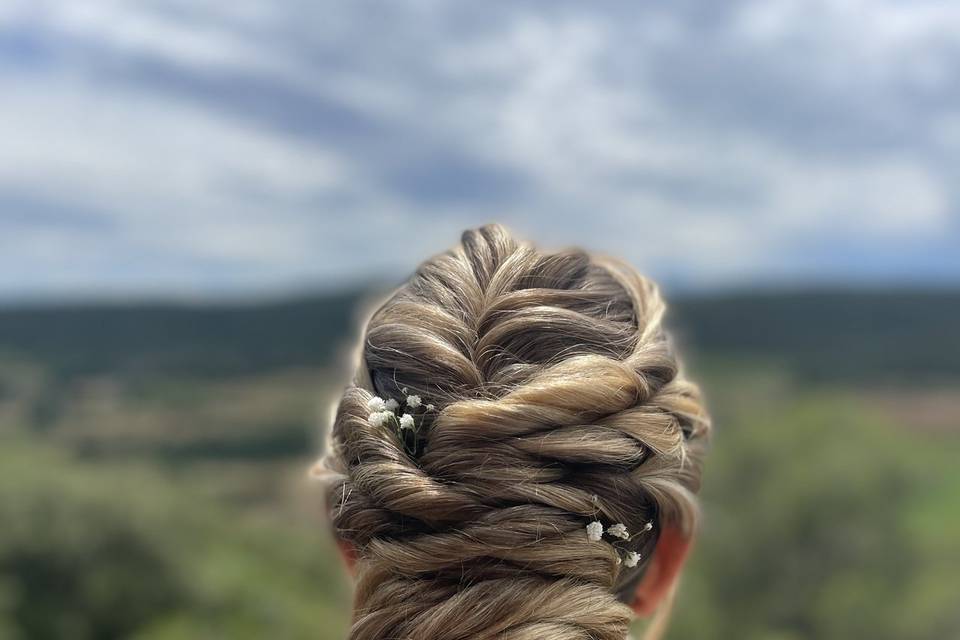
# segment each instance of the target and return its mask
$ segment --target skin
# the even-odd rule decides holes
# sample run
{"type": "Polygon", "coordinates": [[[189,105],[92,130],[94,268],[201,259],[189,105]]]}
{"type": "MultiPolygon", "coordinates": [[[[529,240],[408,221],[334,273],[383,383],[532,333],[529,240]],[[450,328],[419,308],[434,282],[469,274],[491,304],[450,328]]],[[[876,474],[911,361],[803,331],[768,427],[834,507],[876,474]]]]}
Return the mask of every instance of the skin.
{"type": "MultiPolygon", "coordinates": [[[[649,566],[637,587],[631,607],[639,617],[650,617],[670,594],[677,580],[691,548],[691,539],[684,536],[678,528],[666,527],[661,533],[649,566]]],[[[351,576],[355,576],[355,567],[357,556],[355,548],[348,541],[338,540],[337,544],[342,561],[351,576]]]]}
{"type": "Polygon", "coordinates": [[[674,527],[667,527],[662,531],[650,561],[650,565],[636,589],[634,601],[631,606],[639,617],[650,617],[670,594],[674,587],[691,547],[691,540],[683,535],[680,530],[674,527]]]}

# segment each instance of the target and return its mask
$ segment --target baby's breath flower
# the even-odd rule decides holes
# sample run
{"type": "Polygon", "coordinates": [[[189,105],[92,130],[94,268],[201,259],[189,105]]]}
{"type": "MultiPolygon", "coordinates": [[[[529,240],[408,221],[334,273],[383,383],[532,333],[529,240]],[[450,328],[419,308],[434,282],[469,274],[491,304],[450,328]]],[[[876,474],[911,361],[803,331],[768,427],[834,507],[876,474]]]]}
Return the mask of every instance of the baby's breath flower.
{"type": "Polygon", "coordinates": [[[367,419],[369,424],[375,427],[383,426],[393,414],[388,411],[376,411],[369,414],[367,419]]]}
{"type": "Polygon", "coordinates": [[[422,402],[420,395],[409,395],[406,400],[407,405],[412,408],[416,408],[420,406],[422,402]]]}
{"type": "Polygon", "coordinates": [[[384,403],[385,409],[391,411],[395,411],[399,406],[398,400],[391,398],[384,403]]]}
{"type": "Polygon", "coordinates": [[[372,412],[382,412],[385,408],[385,402],[381,397],[375,396],[368,400],[367,404],[367,408],[372,412]]]}
{"type": "Polygon", "coordinates": [[[607,529],[607,534],[624,540],[629,539],[629,534],[626,527],[623,523],[616,523],[607,529]]]}
{"type": "Polygon", "coordinates": [[[630,567],[636,567],[639,562],[641,558],[640,554],[634,551],[629,551],[624,559],[625,566],[630,567]]]}
{"type": "Polygon", "coordinates": [[[433,411],[435,408],[436,407],[432,404],[428,404],[427,406],[426,404],[426,410],[429,411],[433,411]]]}
{"type": "Polygon", "coordinates": [[[589,523],[586,527],[587,535],[589,540],[593,541],[597,541],[601,540],[603,534],[604,528],[601,522],[597,521],[594,521],[589,523]]]}
{"type": "Polygon", "coordinates": [[[644,525],[643,530],[645,532],[651,531],[653,527],[653,525],[652,521],[648,522],[644,525]]]}
{"type": "Polygon", "coordinates": [[[414,424],[414,419],[411,414],[404,413],[399,420],[401,429],[407,429],[405,428],[413,429],[415,425],[414,424]]]}

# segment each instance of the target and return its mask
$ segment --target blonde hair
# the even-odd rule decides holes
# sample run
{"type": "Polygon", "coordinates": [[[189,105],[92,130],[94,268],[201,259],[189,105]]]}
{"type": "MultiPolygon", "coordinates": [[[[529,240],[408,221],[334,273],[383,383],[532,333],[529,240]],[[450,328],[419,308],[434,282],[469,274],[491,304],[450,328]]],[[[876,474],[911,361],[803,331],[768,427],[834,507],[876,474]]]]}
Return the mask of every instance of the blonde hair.
{"type": "Polygon", "coordinates": [[[684,378],[661,321],[665,308],[656,286],[622,261],[570,249],[548,254],[516,239],[498,224],[464,232],[460,245],[423,263],[413,276],[376,309],[366,326],[355,376],[339,402],[320,469],[335,534],[356,548],[358,580],[350,639],[623,640],[628,632],[632,594],[651,557],[662,525],[670,524],[691,535],[696,525],[700,468],[711,425],[696,386],[684,378]],[[421,417],[422,450],[411,452],[391,427],[368,420],[368,403],[374,396],[403,402],[407,394],[418,394],[435,408],[421,417]],[[653,521],[652,532],[619,546],[640,553],[643,560],[634,568],[626,567],[612,543],[588,541],[584,526],[593,519],[624,524],[633,533],[653,521]]]}

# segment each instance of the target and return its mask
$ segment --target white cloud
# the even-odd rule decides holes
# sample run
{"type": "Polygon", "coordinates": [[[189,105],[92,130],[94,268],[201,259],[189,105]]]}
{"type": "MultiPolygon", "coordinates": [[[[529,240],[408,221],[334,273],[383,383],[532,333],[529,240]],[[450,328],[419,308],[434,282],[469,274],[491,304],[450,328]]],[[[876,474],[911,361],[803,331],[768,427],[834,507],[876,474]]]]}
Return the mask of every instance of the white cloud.
{"type": "MultiPolygon", "coordinates": [[[[334,151],[258,132],[237,121],[186,105],[116,88],[92,92],[70,80],[46,78],[42,80],[10,76],[0,77],[0,90],[5,96],[5,116],[0,122],[0,181],[25,185],[42,192],[45,186],[61,186],[83,200],[85,195],[134,204],[139,200],[172,198],[199,199],[225,197],[236,184],[267,193],[291,193],[332,188],[347,180],[347,170],[334,151]]],[[[136,215],[137,206],[131,206],[128,215],[136,215]]]]}
{"type": "Polygon", "coordinates": [[[943,187],[920,166],[906,162],[881,160],[854,166],[832,164],[805,166],[795,166],[793,170],[783,172],[775,178],[771,205],[788,230],[813,234],[822,233],[824,228],[832,228],[837,232],[852,232],[860,236],[917,237],[933,237],[947,230],[949,223],[949,201],[943,187]]]}
{"type": "Polygon", "coordinates": [[[639,73],[628,83],[603,82],[596,70],[613,35],[599,23],[580,18],[550,23],[541,20],[517,22],[506,33],[489,35],[487,41],[454,48],[444,67],[460,74],[464,69],[498,75],[503,90],[487,95],[468,95],[460,101],[469,104],[447,116],[463,130],[489,130],[493,134],[478,141],[491,153],[498,153],[504,162],[524,167],[539,179],[546,210],[587,212],[592,224],[604,216],[615,222],[603,230],[616,235],[618,223],[633,220],[642,231],[632,245],[635,256],[697,255],[724,269],[759,269],[770,256],[770,243],[788,243],[796,233],[854,232],[869,236],[931,237],[948,227],[951,204],[940,178],[922,161],[904,154],[875,155],[868,158],[816,156],[753,132],[726,131],[689,123],[658,101],[654,90],[639,73]],[[711,185],[721,196],[694,199],[688,190],[711,185]],[[724,202],[723,189],[730,191],[733,202],[724,202]],[[665,188],[671,181],[681,185],[677,190],[665,188]]]}
{"type": "Polygon", "coordinates": [[[579,244],[619,254],[668,277],[704,284],[735,283],[808,268],[789,259],[797,241],[868,244],[878,265],[904,238],[916,243],[956,235],[957,193],[950,188],[960,154],[948,93],[957,76],[950,53],[960,31],[960,11],[950,6],[860,0],[855,3],[753,2],[706,24],[668,6],[616,15],[586,4],[550,11],[535,6],[493,6],[476,14],[462,6],[428,2],[372,12],[360,3],[281,5],[266,3],[163,2],[15,3],[0,11],[0,34],[35,35],[55,52],[31,66],[0,46],[0,92],[5,100],[0,129],[0,190],[101,216],[109,225],[95,235],[53,222],[30,226],[21,212],[0,213],[0,228],[17,231],[18,241],[4,241],[3,268],[35,256],[34,287],[108,282],[169,288],[209,280],[212,287],[258,285],[303,279],[331,281],[374,272],[396,274],[455,240],[461,228],[500,219],[548,245],[579,244]],[[496,193],[431,198],[444,181],[473,180],[496,193]],[[494,170],[516,178],[517,186],[499,186],[494,170]],[[157,66],[175,79],[149,75],[157,66]]]}

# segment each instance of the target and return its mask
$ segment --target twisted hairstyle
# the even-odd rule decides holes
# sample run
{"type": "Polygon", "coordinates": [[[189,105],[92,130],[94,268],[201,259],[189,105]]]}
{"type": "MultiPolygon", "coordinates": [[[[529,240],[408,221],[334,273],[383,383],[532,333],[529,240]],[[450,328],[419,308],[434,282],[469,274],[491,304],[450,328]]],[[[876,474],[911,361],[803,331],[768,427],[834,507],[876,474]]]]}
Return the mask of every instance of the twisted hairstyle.
{"type": "Polygon", "coordinates": [[[655,285],[623,262],[573,249],[548,254],[514,238],[499,224],[464,232],[460,245],[423,263],[412,277],[377,308],[367,324],[354,380],[341,397],[319,473],[325,482],[328,507],[336,535],[356,548],[358,580],[350,640],[541,640],[623,640],[628,631],[630,598],[653,552],[660,527],[669,523],[690,534],[695,526],[700,469],[710,425],[696,386],[684,379],[661,321],[665,308],[655,285]],[[389,426],[370,424],[367,403],[373,396],[403,401],[407,393],[420,395],[436,409],[423,415],[423,450],[413,455],[389,426]],[[638,531],[652,520],[653,531],[620,547],[642,553],[640,565],[628,569],[611,543],[588,541],[584,525],[596,518],[638,531]]]}

